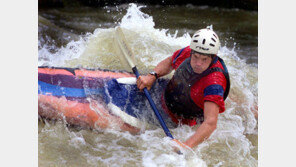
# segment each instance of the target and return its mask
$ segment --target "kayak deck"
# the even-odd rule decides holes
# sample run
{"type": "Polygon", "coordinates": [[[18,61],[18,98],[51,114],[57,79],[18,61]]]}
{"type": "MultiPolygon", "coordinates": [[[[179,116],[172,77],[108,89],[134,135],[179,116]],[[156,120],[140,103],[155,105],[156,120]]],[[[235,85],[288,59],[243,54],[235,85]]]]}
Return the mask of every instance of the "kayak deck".
{"type": "MultiPolygon", "coordinates": [[[[115,71],[96,69],[63,68],[45,67],[38,67],[38,114],[43,117],[54,119],[61,119],[65,120],[70,124],[94,128],[98,126],[102,128],[107,128],[117,120],[117,122],[121,122],[121,126],[128,124],[121,128],[131,128],[127,126],[131,126],[140,128],[143,121],[147,120],[154,123],[154,118],[152,112],[147,112],[149,109],[148,104],[143,92],[140,92],[137,88],[135,84],[123,84],[118,82],[118,79],[129,78],[135,78],[134,74],[122,71],[115,71]]],[[[168,80],[160,79],[153,87],[151,90],[155,98],[159,100],[168,80]]],[[[160,102],[156,104],[160,107],[160,102]]]]}

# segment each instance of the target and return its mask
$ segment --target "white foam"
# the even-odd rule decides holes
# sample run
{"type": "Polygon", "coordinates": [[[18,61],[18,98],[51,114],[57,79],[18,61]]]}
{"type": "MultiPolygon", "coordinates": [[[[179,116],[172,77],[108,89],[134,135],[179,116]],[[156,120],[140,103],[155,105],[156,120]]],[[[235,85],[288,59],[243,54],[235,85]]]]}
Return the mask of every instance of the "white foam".
{"type": "MultiPolygon", "coordinates": [[[[84,152],[84,156],[93,164],[100,162],[106,165],[114,163],[120,159],[125,162],[135,155],[141,155],[140,158],[134,157],[133,161],[141,162],[141,166],[166,166],[164,165],[189,166],[193,162],[199,166],[206,166],[206,162],[212,162],[210,157],[214,157],[218,160],[213,164],[216,166],[228,166],[240,164],[243,166],[256,166],[257,161],[251,155],[251,151],[255,148],[245,134],[257,134],[257,122],[253,115],[252,110],[258,103],[257,69],[249,65],[237,55],[236,48],[228,48],[222,45],[218,55],[224,59],[229,71],[231,82],[231,90],[228,98],[226,101],[226,109],[225,113],[219,115],[218,125],[211,137],[199,146],[193,149],[197,156],[190,160],[183,156],[175,155],[170,148],[161,128],[146,130],[143,134],[136,136],[114,130],[106,130],[104,135],[98,135],[102,138],[98,140],[98,145],[93,149],[98,152],[101,148],[110,153],[105,159],[93,154],[84,152]],[[135,145],[129,147],[118,144],[122,140],[135,145]],[[108,136],[112,141],[108,141],[104,136],[108,136]]],[[[171,55],[176,50],[189,45],[191,38],[189,34],[178,34],[178,31],[171,35],[168,29],[156,29],[153,17],[146,14],[139,10],[144,7],[132,4],[127,8],[127,13],[120,22],[120,26],[122,27],[130,46],[136,56],[139,69],[145,71],[154,68],[158,62],[171,55]]],[[[48,48],[44,47],[39,50],[39,65],[64,66],[62,65],[76,66],[80,65],[113,69],[123,69],[114,50],[113,46],[114,28],[97,29],[86,38],[82,38],[78,41],[72,41],[65,47],[60,48],[57,52],[51,53],[48,48]]],[[[174,137],[182,141],[184,141],[194,133],[196,129],[186,126],[182,126],[172,130],[174,137]]],[[[84,147],[82,138],[76,138],[71,141],[76,144],[79,148],[84,147]]]]}
{"type": "Polygon", "coordinates": [[[84,52],[86,45],[86,40],[89,38],[87,37],[82,37],[77,41],[72,41],[68,43],[64,48],[63,45],[60,49],[54,48],[53,47],[46,44],[40,49],[38,51],[38,56],[40,60],[38,62],[38,66],[45,66],[43,65],[50,66],[56,66],[54,67],[60,66],[64,66],[66,61],[69,60],[75,59],[80,57],[80,55],[84,52]],[[53,52],[53,53],[48,50],[54,49],[58,51],[53,52]]]}

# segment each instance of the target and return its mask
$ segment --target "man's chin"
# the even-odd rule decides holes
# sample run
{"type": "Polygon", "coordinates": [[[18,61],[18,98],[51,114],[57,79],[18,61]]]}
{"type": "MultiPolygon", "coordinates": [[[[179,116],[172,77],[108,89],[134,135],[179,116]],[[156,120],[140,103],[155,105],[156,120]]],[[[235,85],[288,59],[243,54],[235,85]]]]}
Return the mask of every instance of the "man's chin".
{"type": "Polygon", "coordinates": [[[193,69],[194,72],[198,74],[200,74],[204,71],[200,70],[193,69]]]}

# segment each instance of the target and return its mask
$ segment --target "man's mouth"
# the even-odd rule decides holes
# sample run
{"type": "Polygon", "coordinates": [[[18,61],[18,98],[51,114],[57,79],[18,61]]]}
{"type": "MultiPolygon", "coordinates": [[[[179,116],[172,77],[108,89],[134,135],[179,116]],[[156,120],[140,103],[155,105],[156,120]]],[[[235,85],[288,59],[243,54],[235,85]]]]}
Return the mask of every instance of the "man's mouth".
{"type": "Polygon", "coordinates": [[[195,67],[195,70],[200,71],[202,69],[199,67],[195,67]]]}
{"type": "Polygon", "coordinates": [[[195,66],[194,71],[198,72],[202,71],[201,68],[196,67],[195,66]]]}

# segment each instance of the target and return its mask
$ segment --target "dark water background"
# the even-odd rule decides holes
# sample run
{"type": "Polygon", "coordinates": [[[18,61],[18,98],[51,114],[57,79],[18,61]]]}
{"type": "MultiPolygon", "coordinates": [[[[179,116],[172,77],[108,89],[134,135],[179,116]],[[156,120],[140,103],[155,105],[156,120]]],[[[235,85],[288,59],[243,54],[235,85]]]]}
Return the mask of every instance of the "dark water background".
{"type": "MultiPolygon", "coordinates": [[[[110,68],[115,69],[122,68],[112,48],[114,27],[123,23],[127,26],[133,27],[135,22],[147,26],[155,25],[142,31],[140,27],[128,28],[131,48],[142,58],[138,68],[145,71],[156,65],[164,56],[168,56],[175,50],[187,45],[189,39],[185,33],[193,34],[196,30],[211,25],[219,36],[222,44],[220,51],[221,57],[223,57],[229,69],[232,87],[226,103],[226,112],[219,115],[217,130],[212,134],[210,139],[193,149],[194,155],[190,157],[174,155],[166,139],[161,128],[146,130],[143,134],[134,136],[127,133],[111,130],[94,130],[70,128],[62,122],[38,122],[38,166],[45,166],[137,166],[226,166],[241,166],[245,167],[258,166],[258,124],[252,112],[258,103],[258,13],[254,11],[247,11],[239,9],[228,9],[204,6],[147,6],[139,9],[139,4],[131,6],[126,4],[113,7],[93,8],[88,7],[39,9],[38,14],[38,64],[44,65],[76,67],[82,65],[89,67],[110,68]],[[122,21],[124,17],[132,17],[133,23],[126,19],[122,21]],[[142,37],[138,36],[139,32],[150,34],[142,37]],[[167,34],[159,33],[163,29],[167,30],[167,34]],[[177,38],[171,38],[178,30],[177,38]],[[149,17],[153,17],[153,21],[149,21],[149,17]],[[64,63],[63,59],[70,60],[64,63]],[[125,14],[130,10],[130,15],[125,14]],[[154,36],[159,34],[159,38],[154,36]]],[[[187,126],[181,126],[171,130],[175,138],[185,141],[189,136],[194,133],[195,129],[187,126]]]]}
{"type": "MultiPolygon", "coordinates": [[[[213,25],[213,29],[217,32],[221,40],[221,44],[230,48],[235,47],[238,56],[245,60],[249,64],[253,64],[257,66],[258,62],[258,12],[254,11],[249,11],[238,9],[229,9],[204,6],[196,6],[188,5],[186,6],[174,6],[170,7],[156,6],[147,6],[141,9],[141,11],[153,17],[155,24],[155,28],[164,29],[168,29],[171,34],[178,30],[178,36],[182,36],[186,31],[192,35],[197,29],[204,28],[209,25],[213,25]]],[[[40,46],[47,42],[43,39],[48,39],[48,37],[54,39],[56,46],[66,45],[71,39],[77,39],[77,35],[84,34],[88,32],[92,32],[97,28],[109,28],[117,26],[120,19],[124,16],[127,5],[121,5],[117,7],[91,8],[89,7],[71,8],[43,9],[39,9],[38,14],[51,23],[43,21],[39,17],[39,26],[38,26],[40,46]]]]}

